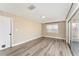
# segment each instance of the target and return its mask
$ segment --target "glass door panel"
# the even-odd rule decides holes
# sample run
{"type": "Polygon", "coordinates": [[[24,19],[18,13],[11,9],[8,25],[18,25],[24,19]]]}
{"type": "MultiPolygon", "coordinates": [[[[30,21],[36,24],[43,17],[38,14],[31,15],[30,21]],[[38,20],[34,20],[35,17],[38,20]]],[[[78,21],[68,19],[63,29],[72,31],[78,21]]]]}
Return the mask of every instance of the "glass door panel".
{"type": "Polygon", "coordinates": [[[69,36],[70,40],[71,49],[74,55],[79,56],[79,10],[74,17],[69,21],[70,27],[69,25],[70,32],[69,30],[70,36],[70,38],[69,36]]]}

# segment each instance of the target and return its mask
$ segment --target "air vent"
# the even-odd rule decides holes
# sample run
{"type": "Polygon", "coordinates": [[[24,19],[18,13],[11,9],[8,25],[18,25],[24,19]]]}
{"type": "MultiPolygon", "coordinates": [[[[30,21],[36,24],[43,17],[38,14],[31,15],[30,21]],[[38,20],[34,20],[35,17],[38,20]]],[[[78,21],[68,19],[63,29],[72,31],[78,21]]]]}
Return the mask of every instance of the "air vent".
{"type": "Polygon", "coordinates": [[[35,9],[36,7],[34,5],[30,5],[28,8],[31,10],[35,9]]]}
{"type": "Polygon", "coordinates": [[[3,46],[2,44],[2,48],[5,48],[6,47],[5,43],[3,46]]]}

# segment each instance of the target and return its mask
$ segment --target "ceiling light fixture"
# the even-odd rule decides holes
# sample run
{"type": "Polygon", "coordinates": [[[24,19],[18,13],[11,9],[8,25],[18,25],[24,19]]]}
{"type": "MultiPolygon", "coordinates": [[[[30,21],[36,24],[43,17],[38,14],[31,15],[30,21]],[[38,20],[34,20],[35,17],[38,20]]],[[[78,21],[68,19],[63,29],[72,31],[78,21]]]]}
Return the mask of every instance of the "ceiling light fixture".
{"type": "Polygon", "coordinates": [[[42,18],[47,18],[44,16],[42,16],[42,18]]]}

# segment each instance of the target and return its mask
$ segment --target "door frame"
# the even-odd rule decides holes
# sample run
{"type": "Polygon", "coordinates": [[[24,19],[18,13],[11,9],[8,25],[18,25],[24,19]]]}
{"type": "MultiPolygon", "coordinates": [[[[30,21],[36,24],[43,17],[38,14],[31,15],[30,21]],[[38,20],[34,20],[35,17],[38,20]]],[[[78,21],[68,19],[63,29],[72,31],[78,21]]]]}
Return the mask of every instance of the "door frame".
{"type": "Polygon", "coordinates": [[[66,32],[66,39],[68,39],[67,43],[68,42],[70,45],[70,36],[69,38],[70,34],[69,32],[70,32],[69,26],[70,28],[70,24],[69,23],[77,12],[79,11],[79,4],[78,4],[74,11],[71,13],[70,17],[67,18],[66,21],[67,19],[66,24],[66,29],[67,27],[66,32]]]}
{"type": "Polygon", "coordinates": [[[12,44],[13,36],[13,17],[10,17],[10,35],[9,33],[10,37],[10,48],[12,48],[12,44]]]}

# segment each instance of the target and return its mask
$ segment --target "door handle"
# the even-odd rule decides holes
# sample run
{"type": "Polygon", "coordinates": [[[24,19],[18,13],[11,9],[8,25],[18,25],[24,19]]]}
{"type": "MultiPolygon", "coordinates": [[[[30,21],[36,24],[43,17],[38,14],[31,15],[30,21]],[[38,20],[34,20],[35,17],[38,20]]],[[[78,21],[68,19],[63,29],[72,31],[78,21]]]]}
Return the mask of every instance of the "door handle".
{"type": "Polygon", "coordinates": [[[13,35],[11,33],[8,35],[13,35]]]}

